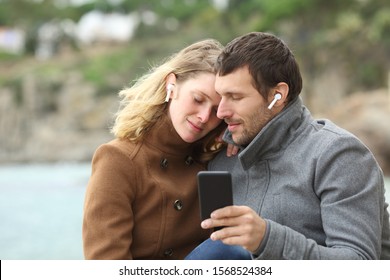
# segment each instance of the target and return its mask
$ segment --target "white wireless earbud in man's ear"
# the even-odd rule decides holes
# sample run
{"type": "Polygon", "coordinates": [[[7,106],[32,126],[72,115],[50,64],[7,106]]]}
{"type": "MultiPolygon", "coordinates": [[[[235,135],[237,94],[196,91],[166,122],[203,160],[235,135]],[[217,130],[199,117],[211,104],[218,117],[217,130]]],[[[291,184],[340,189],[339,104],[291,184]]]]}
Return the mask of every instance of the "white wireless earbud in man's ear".
{"type": "Polygon", "coordinates": [[[282,95],[280,93],[276,93],[274,96],[274,98],[270,104],[269,103],[268,109],[271,110],[273,106],[274,106],[276,102],[282,98],[282,95]]]}
{"type": "Polygon", "coordinates": [[[170,96],[174,87],[174,84],[170,83],[169,85],[168,83],[166,95],[165,102],[168,102],[170,98],[170,96]]]}

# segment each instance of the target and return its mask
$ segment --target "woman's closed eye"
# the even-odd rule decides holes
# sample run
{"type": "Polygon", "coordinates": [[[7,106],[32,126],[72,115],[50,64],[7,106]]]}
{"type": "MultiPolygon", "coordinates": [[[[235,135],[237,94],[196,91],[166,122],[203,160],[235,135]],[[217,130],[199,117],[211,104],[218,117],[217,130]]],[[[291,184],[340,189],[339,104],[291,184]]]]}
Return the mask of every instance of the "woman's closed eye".
{"type": "Polygon", "coordinates": [[[200,104],[204,102],[204,98],[199,96],[195,95],[193,98],[195,102],[200,104]]]}

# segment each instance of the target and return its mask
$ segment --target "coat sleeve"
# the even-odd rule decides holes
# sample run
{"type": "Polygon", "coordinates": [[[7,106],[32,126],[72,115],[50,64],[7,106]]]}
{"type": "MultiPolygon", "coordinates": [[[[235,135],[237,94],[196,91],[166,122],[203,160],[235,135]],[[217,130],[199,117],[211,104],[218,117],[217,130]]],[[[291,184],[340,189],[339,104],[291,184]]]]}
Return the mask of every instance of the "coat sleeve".
{"type": "Polygon", "coordinates": [[[318,157],[313,188],[320,201],[322,225],[326,237],[324,246],[319,245],[313,240],[307,238],[302,234],[290,228],[267,219],[269,234],[262,252],[255,256],[258,259],[379,259],[381,254],[381,241],[383,221],[388,216],[383,193],[384,185],[382,171],[369,150],[356,138],[349,136],[343,136],[336,139],[318,157]]]}
{"type": "Polygon", "coordinates": [[[109,144],[105,144],[98,148],[95,153],[92,162],[92,173],[86,191],[83,218],[83,225],[82,232],[84,255],[85,259],[132,259],[131,251],[133,222],[132,202],[134,198],[135,190],[135,179],[131,162],[127,156],[116,147],[109,144]]]}

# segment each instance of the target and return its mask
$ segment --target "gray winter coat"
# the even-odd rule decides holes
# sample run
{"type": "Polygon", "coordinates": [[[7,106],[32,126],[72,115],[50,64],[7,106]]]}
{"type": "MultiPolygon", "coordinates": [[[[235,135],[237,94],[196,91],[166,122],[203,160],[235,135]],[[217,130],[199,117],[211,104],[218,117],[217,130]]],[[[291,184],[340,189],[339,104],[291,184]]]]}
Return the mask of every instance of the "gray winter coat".
{"type": "MultiPolygon", "coordinates": [[[[267,221],[267,233],[254,259],[390,259],[390,237],[388,205],[385,201],[383,174],[373,155],[365,145],[350,133],[340,128],[328,120],[314,120],[299,97],[264,127],[251,143],[236,156],[230,158],[226,157],[226,151],[222,151],[209,165],[209,170],[226,170],[232,172],[233,182],[234,204],[249,206],[267,221]]],[[[233,142],[228,131],[225,135],[225,141],[233,142]]]]}

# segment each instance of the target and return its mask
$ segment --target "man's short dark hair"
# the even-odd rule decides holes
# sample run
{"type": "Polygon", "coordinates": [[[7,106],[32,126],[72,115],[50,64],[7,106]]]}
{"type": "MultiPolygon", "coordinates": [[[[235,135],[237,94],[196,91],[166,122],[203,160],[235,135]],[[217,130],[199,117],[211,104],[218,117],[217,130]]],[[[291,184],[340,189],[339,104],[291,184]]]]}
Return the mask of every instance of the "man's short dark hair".
{"type": "Polygon", "coordinates": [[[219,76],[223,76],[231,73],[239,68],[247,66],[254,82],[254,86],[260,93],[263,97],[267,99],[270,89],[274,87],[280,82],[284,82],[288,84],[289,88],[289,92],[288,101],[294,100],[300,94],[302,87],[302,79],[298,65],[293,54],[286,44],[280,39],[272,34],[260,32],[252,32],[236,38],[227,44],[222,52],[219,56],[215,67],[219,76]]]}

